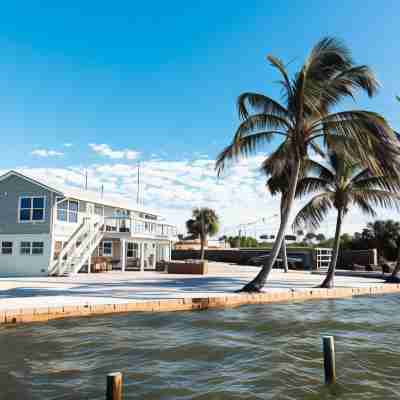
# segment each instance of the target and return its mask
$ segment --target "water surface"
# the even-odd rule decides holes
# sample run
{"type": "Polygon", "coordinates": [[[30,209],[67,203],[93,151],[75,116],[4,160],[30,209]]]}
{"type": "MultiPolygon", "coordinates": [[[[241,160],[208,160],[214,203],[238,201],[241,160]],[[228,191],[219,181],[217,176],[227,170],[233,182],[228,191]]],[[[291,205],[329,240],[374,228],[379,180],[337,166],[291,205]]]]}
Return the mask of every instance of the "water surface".
{"type": "Polygon", "coordinates": [[[400,390],[399,378],[400,372],[400,297],[396,295],[302,303],[254,305],[232,309],[154,314],[130,314],[101,317],[69,319],[40,324],[0,328],[0,399],[72,399],[104,399],[105,377],[108,372],[121,371],[124,375],[124,399],[209,399],[213,400],[242,399],[304,399],[308,400],[333,399],[398,399],[400,390]],[[320,336],[326,334],[336,336],[338,384],[328,388],[323,385],[323,377],[320,336]]]}

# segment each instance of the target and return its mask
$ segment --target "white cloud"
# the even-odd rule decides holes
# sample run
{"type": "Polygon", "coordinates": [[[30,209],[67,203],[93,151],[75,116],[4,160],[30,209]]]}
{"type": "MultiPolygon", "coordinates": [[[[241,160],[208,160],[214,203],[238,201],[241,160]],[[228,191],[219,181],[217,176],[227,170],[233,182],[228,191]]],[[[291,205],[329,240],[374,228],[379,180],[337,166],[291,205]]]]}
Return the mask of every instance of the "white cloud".
{"type": "Polygon", "coordinates": [[[60,157],[64,155],[64,153],[59,151],[46,149],[36,149],[31,152],[32,155],[39,157],[45,157],[43,158],[52,157],[60,157]]]}
{"type": "Polygon", "coordinates": [[[64,143],[63,146],[68,148],[73,146],[73,144],[71,143],[64,143]]]}
{"type": "MultiPolygon", "coordinates": [[[[142,205],[146,208],[157,210],[171,222],[177,225],[180,231],[184,232],[185,221],[189,218],[193,207],[206,206],[214,208],[220,216],[221,226],[219,235],[228,234],[237,234],[240,225],[265,218],[265,222],[249,226],[246,234],[275,234],[278,227],[279,218],[275,217],[279,210],[279,197],[272,197],[265,188],[265,178],[258,169],[264,156],[258,156],[241,162],[224,171],[223,175],[218,179],[214,167],[214,160],[204,158],[192,160],[169,161],[164,159],[148,159],[141,162],[141,179],[140,196],[142,205]]],[[[105,196],[119,196],[136,206],[137,180],[137,167],[126,162],[126,155],[119,163],[101,163],[88,166],[88,177],[89,189],[98,192],[103,184],[105,196]]],[[[20,171],[52,185],[82,187],[84,182],[79,166],[72,166],[68,169],[60,168],[19,168],[20,171]]],[[[344,220],[343,232],[353,233],[362,229],[368,220],[360,211],[353,208],[344,220]]],[[[332,212],[318,230],[328,236],[334,235],[336,213],[332,212]]],[[[378,218],[399,218],[399,213],[379,210],[378,218]]],[[[292,216],[305,204],[306,199],[302,201],[296,201],[292,216]]]]}
{"type": "Polygon", "coordinates": [[[122,159],[133,160],[137,158],[141,154],[137,151],[129,149],[117,150],[113,150],[109,145],[105,144],[96,144],[92,143],[88,145],[93,151],[102,156],[117,160],[118,159],[122,159]]]}

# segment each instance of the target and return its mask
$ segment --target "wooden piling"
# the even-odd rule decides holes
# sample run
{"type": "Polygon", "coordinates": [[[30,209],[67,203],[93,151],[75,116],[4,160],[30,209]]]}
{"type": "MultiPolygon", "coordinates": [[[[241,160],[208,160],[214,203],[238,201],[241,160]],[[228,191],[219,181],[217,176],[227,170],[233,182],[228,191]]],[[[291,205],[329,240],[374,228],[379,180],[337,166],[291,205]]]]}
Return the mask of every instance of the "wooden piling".
{"type": "Polygon", "coordinates": [[[122,400],[122,373],[118,372],[114,373],[111,373],[107,375],[107,383],[106,396],[106,400],[122,400]]]}
{"type": "Polygon", "coordinates": [[[335,355],[334,336],[323,336],[323,348],[324,360],[325,382],[327,384],[336,383],[336,374],[335,355]]]}

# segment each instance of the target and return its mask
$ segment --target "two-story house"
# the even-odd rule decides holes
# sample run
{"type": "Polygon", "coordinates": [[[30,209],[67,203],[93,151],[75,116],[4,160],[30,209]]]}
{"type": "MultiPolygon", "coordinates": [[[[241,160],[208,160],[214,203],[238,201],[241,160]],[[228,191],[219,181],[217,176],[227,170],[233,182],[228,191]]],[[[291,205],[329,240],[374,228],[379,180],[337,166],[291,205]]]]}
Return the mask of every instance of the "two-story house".
{"type": "Polygon", "coordinates": [[[11,171],[0,177],[0,276],[31,276],[64,275],[97,270],[99,265],[107,270],[136,270],[155,269],[158,262],[169,261],[171,252],[171,245],[176,236],[176,230],[174,226],[164,223],[160,215],[140,209],[117,199],[108,199],[102,195],[86,191],[57,189],[14,171],[11,171]]]}

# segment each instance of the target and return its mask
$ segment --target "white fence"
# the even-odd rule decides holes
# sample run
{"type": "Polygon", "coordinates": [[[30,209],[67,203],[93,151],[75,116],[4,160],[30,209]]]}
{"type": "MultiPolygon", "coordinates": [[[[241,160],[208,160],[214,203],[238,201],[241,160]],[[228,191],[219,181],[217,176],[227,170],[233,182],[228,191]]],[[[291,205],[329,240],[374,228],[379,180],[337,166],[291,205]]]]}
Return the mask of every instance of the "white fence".
{"type": "Polygon", "coordinates": [[[315,256],[316,268],[318,271],[325,272],[328,270],[331,261],[332,255],[332,251],[334,251],[330,248],[315,248],[315,256]]]}

